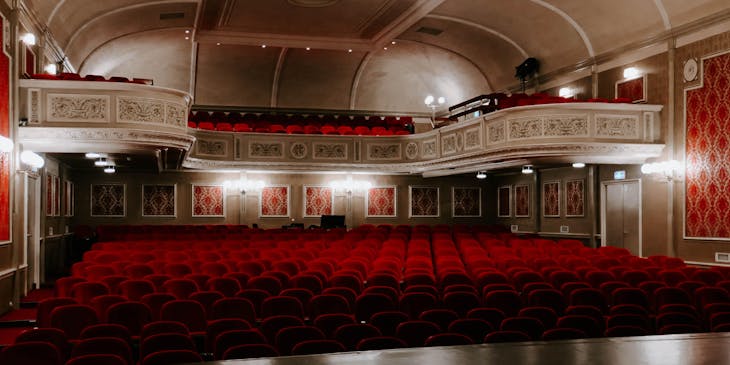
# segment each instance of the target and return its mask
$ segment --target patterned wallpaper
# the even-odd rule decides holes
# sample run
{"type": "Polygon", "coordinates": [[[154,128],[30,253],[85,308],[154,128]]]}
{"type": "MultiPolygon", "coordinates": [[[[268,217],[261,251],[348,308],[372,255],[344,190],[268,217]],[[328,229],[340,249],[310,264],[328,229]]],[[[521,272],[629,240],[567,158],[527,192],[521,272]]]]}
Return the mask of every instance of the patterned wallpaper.
{"type": "Polygon", "coordinates": [[[410,216],[415,217],[438,217],[440,212],[439,207],[439,187],[410,186],[410,216]]]}
{"type": "Polygon", "coordinates": [[[304,186],[304,217],[318,217],[322,215],[332,215],[334,210],[333,204],[334,193],[332,187],[318,186],[304,186]]]}
{"type": "Polygon", "coordinates": [[[260,217],[288,217],[290,212],[289,203],[289,186],[270,186],[262,189],[260,203],[260,217]]]}
{"type": "Polygon", "coordinates": [[[366,211],[368,217],[392,217],[396,216],[396,186],[391,186],[389,187],[377,187],[368,189],[366,211]]]}

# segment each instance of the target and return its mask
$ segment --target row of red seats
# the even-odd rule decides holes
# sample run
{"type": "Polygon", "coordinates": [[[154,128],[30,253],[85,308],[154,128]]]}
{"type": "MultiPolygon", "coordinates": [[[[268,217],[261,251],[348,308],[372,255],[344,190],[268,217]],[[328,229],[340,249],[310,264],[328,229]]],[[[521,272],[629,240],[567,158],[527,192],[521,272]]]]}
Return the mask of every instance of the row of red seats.
{"type": "Polygon", "coordinates": [[[225,122],[216,123],[208,122],[197,122],[188,121],[188,127],[211,131],[234,132],[276,133],[291,134],[313,134],[336,135],[363,135],[382,136],[405,135],[412,134],[409,130],[404,127],[392,127],[388,129],[377,126],[371,128],[367,126],[359,125],[354,127],[346,126],[341,126],[337,127],[330,125],[316,126],[318,125],[290,125],[272,124],[264,126],[251,126],[246,123],[240,123],[232,124],[225,122]]]}
{"type": "Polygon", "coordinates": [[[62,73],[58,75],[44,74],[34,74],[30,76],[32,79],[55,80],[80,81],[99,81],[120,82],[152,85],[153,81],[149,79],[136,78],[130,79],[126,77],[117,76],[113,76],[107,79],[104,76],[88,74],[83,77],[76,73],[62,73]]]}

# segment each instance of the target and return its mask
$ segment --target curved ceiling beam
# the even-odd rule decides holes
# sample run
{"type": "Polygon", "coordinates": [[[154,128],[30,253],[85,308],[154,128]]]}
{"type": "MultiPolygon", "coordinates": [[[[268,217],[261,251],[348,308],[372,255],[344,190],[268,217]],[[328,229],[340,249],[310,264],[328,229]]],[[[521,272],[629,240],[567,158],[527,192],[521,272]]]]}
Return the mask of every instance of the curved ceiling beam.
{"type": "Polygon", "coordinates": [[[529,57],[527,52],[515,41],[504,34],[493,29],[471,21],[465,19],[449,16],[433,14],[429,14],[423,18],[429,18],[443,20],[457,23],[461,24],[484,31],[498,37],[511,45],[521,53],[524,58],[529,57]]]}
{"type": "Polygon", "coordinates": [[[355,109],[355,103],[360,80],[365,68],[370,61],[373,55],[373,52],[367,52],[361,61],[359,65],[355,75],[351,87],[349,107],[351,111],[355,109]]]}
{"type": "Polygon", "coordinates": [[[553,5],[546,2],[542,0],[529,0],[536,4],[544,7],[550,10],[555,13],[561,17],[570,24],[579,35],[583,41],[588,53],[591,58],[595,57],[595,52],[589,38],[586,33],[580,25],[571,17],[566,13],[553,5]]]}
{"type": "Polygon", "coordinates": [[[272,108],[277,106],[278,102],[278,96],[279,84],[281,72],[288,48],[282,47],[278,58],[273,77],[271,95],[270,105],[272,108]]]}
{"type": "Polygon", "coordinates": [[[57,12],[65,2],[65,0],[60,0],[54,7],[51,12],[48,19],[47,20],[46,25],[50,25],[57,12]]]}
{"type": "MultiPolygon", "coordinates": [[[[94,23],[103,19],[108,16],[130,10],[163,4],[186,3],[196,3],[200,7],[200,0],[159,0],[155,1],[138,4],[135,4],[113,9],[97,16],[86,22],[76,29],[67,42],[63,50],[64,55],[81,32],[94,23]]],[[[192,25],[194,28],[195,24],[192,25]]]]}
{"type": "Polygon", "coordinates": [[[668,14],[665,7],[664,6],[662,0],[654,0],[654,2],[662,19],[665,30],[671,30],[671,25],[668,14]]]}
{"type": "Polygon", "coordinates": [[[465,56],[460,53],[450,49],[436,45],[420,41],[410,40],[404,40],[398,39],[398,42],[409,42],[436,48],[455,55],[471,64],[481,74],[484,79],[488,89],[489,89],[491,93],[495,91],[486,73],[474,62],[469,58],[465,56]]]}
{"type": "Polygon", "coordinates": [[[171,28],[159,29],[149,29],[138,31],[130,32],[118,35],[105,41],[90,51],[81,61],[76,69],[79,73],[83,67],[84,67],[90,56],[103,47],[116,40],[132,35],[148,33],[156,32],[161,30],[182,29],[188,29],[185,27],[169,27],[171,28]]]}

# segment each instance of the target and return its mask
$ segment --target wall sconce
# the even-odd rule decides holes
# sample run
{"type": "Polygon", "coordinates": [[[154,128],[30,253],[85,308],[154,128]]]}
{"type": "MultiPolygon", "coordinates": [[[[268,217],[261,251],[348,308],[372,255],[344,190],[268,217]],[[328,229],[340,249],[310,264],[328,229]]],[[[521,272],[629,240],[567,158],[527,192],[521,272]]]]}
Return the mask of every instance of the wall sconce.
{"type": "Polygon", "coordinates": [[[657,176],[661,176],[667,180],[667,181],[671,181],[675,179],[680,177],[679,174],[682,169],[682,165],[679,161],[675,160],[668,160],[670,161],[665,161],[650,163],[646,163],[641,166],[641,172],[644,174],[652,174],[657,176]]]}
{"type": "Polygon", "coordinates": [[[14,149],[14,145],[13,141],[8,138],[4,136],[0,136],[0,152],[10,152],[14,149]]]}
{"type": "Polygon", "coordinates": [[[476,178],[479,179],[486,179],[487,175],[486,171],[478,171],[476,175],[476,178]]]}
{"type": "Polygon", "coordinates": [[[568,87],[564,87],[559,89],[559,93],[558,93],[560,97],[568,98],[573,97],[575,93],[574,89],[568,87]]]}
{"type": "Polygon", "coordinates": [[[339,180],[330,182],[330,187],[336,190],[344,191],[350,194],[354,191],[365,191],[369,189],[372,185],[370,181],[360,180],[354,180],[348,176],[346,180],[339,180]]]}
{"type": "Polygon", "coordinates": [[[641,76],[641,72],[638,68],[634,67],[628,67],[623,70],[623,73],[624,79],[632,79],[641,76]]]}
{"type": "Polygon", "coordinates": [[[44,159],[39,155],[31,151],[25,150],[20,155],[20,161],[29,166],[33,169],[41,169],[44,165],[44,159]]]}
{"type": "Polygon", "coordinates": [[[424,100],[424,104],[431,109],[431,122],[432,128],[435,128],[435,120],[436,108],[442,105],[446,102],[446,98],[442,96],[436,98],[432,95],[427,95],[424,100]]]}
{"type": "Polygon", "coordinates": [[[32,46],[36,44],[36,38],[34,34],[32,33],[26,33],[21,36],[21,41],[25,44],[29,46],[32,46]]]}
{"type": "Polygon", "coordinates": [[[525,174],[531,174],[535,171],[534,170],[532,165],[524,165],[522,168],[522,173],[525,174]]]}
{"type": "Polygon", "coordinates": [[[240,179],[238,180],[230,180],[224,181],[223,186],[230,190],[234,190],[244,195],[248,192],[254,192],[263,189],[266,185],[265,181],[259,180],[240,179]]]}

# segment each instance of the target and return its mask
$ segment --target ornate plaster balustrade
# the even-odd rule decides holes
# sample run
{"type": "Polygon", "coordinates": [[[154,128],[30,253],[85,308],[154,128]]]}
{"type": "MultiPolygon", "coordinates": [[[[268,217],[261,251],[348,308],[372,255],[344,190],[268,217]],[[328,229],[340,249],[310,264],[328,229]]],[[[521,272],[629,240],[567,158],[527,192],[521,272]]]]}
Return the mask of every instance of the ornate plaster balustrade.
{"type": "Polygon", "coordinates": [[[127,83],[87,81],[32,80],[20,80],[20,118],[25,126],[19,128],[18,141],[27,147],[40,152],[86,152],[92,144],[97,152],[114,152],[126,149],[153,148],[177,148],[189,150],[195,138],[187,132],[187,115],[191,100],[189,94],[176,90],[146,85],[127,83]]]}
{"type": "Polygon", "coordinates": [[[532,159],[578,160],[590,163],[642,163],[648,158],[659,156],[665,145],[660,141],[660,105],[645,105],[594,103],[573,103],[528,106],[507,109],[424,133],[414,135],[381,137],[361,136],[295,135],[217,132],[195,130],[196,144],[182,165],[191,168],[317,170],[332,170],[339,169],[377,171],[393,173],[418,173],[426,175],[453,174],[463,169],[472,170],[476,167],[486,170],[525,163],[532,159]]]}
{"type": "Polygon", "coordinates": [[[240,169],[302,171],[338,170],[414,174],[432,176],[513,166],[535,161],[559,162],[580,161],[588,163],[643,163],[646,159],[659,156],[664,146],[660,130],[660,105],[591,103],[547,104],[510,108],[424,133],[402,136],[377,137],[373,136],[307,135],[220,132],[188,129],[186,124],[190,100],[188,93],[153,86],[105,82],[21,80],[20,117],[27,119],[27,126],[19,128],[18,142],[40,152],[119,152],[123,150],[173,148],[186,151],[182,167],[198,169],[240,169]]]}

